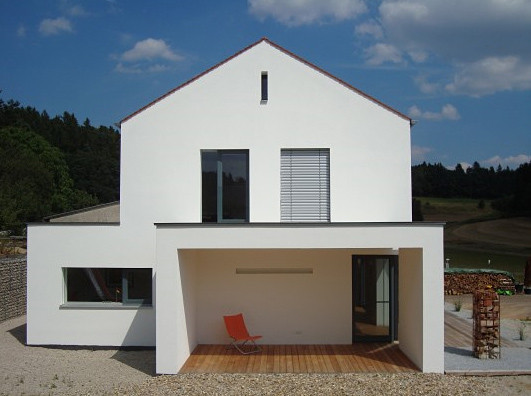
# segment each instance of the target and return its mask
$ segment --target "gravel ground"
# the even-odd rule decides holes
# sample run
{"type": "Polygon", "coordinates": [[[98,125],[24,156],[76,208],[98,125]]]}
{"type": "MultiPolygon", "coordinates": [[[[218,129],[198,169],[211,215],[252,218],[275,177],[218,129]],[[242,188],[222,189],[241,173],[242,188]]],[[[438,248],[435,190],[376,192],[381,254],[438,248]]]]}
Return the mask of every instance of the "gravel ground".
{"type": "MultiPolygon", "coordinates": [[[[525,339],[521,341],[519,334],[519,330],[522,325],[522,321],[514,319],[501,319],[501,331],[502,337],[515,343],[520,347],[529,349],[531,346],[531,321],[525,321],[525,326],[524,331],[525,339]]],[[[468,321],[472,326],[473,319],[472,309],[462,309],[456,313],[454,305],[450,302],[445,302],[445,310],[459,317],[468,321]]],[[[531,303],[531,297],[528,301],[531,303]]],[[[502,316],[503,314],[503,306],[502,308],[502,316]]],[[[531,306],[530,307],[530,313],[531,311],[531,306]]]]}
{"type": "Polygon", "coordinates": [[[468,377],[428,374],[254,374],[249,375],[231,374],[186,374],[170,376],[154,376],[155,356],[154,350],[119,350],[111,348],[89,348],[25,347],[25,316],[0,323],[0,395],[216,395],[385,395],[389,394],[398,395],[474,395],[489,394],[520,395],[531,394],[531,376],[503,377],[468,377]]]}
{"type": "Polygon", "coordinates": [[[115,393],[121,395],[144,395],[148,394],[163,395],[225,395],[229,396],[262,395],[417,395],[482,395],[488,394],[519,395],[529,395],[531,391],[531,380],[530,376],[508,377],[470,377],[429,374],[255,374],[249,375],[227,374],[184,374],[175,376],[159,376],[140,385],[123,388],[115,393]]]}
{"type": "MultiPolygon", "coordinates": [[[[501,331],[502,337],[518,345],[518,348],[501,347],[501,359],[478,359],[473,356],[472,345],[468,348],[458,347],[445,347],[445,371],[478,372],[492,371],[503,372],[507,371],[518,372],[531,372],[531,338],[529,325],[525,329],[525,340],[520,340],[519,331],[521,324],[521,320],[509,319],[501,319],[501,331]]],[[[472,330],[473,317],[471,309],[462,309],[456,313],[453,303],[447,301],[444,309],[469,322],[472,330]]],[[[472,298],[468,296],[469,301],[472,298]]]]}
{"type": "Polygon", "coordinates": [[[464,347],[445,347],[445,372],[466,372],[470,373],[477,372],[482,373],[488,371],[501,373],[506,372],[531,373],[531,350],[526,348],[515,348],[501,347],[501,359],[478,359],[473,356],[472,347],[462,348],[464,347]]]}
{"type": "Polygon", "coordinates": [[[19,395],[23,394],[32,395],[67,395],[108,394],[116,387],[127,383],[138,384],[153,376],[153,372],[155,365],[155,350],[118,350],[114,348],[35,347],[25,346],[26,332],[26,317],[23,316],[0,323],[0,395],[19,395]]]}

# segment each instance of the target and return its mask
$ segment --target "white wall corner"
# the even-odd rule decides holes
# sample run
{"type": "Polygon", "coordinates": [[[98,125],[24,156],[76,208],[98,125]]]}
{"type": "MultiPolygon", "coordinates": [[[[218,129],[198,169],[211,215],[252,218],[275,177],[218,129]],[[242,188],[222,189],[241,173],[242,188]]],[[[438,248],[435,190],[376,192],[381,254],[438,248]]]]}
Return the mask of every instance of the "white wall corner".
{"type": "Polygon", "coordinates": [[[156,373],[161,374],[176,374],[190,355],[189,335],[187,331],[185,309],[181,279],[179,257],[176,250],[161,237],[157,241],[157,261],[156,280],[157,284],[156,293],[156,373]]]}
{"type": "Polygon", "coordinates": [[[422,282],[423,286],[423,325],[424,329],[423,336],[423,353],[425,357],[423,367],[423,372],[444,373],[444,254],[442,229],[434,229],[433,232],[439,235],[431,239],[429,244],[423,249],[423,278],[422,282]]]}

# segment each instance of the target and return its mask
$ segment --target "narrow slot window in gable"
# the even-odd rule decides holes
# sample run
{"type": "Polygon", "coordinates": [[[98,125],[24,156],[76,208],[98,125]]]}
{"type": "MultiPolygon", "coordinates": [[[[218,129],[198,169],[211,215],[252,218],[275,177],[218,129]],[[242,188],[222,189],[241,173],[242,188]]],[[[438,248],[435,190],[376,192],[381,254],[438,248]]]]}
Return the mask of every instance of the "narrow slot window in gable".
{"type": "Polygon", "coordinates": [[[267,103],[268,99],[268,72],[264,70],[261,74],[261,103],[263,104],[267,103]]]}

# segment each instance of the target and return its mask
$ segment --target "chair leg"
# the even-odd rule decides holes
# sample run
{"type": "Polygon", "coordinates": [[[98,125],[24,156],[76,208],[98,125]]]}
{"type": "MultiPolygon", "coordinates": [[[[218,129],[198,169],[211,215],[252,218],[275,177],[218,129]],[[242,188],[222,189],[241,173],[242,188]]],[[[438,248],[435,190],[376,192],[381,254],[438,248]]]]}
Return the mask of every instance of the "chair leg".
{"type": "Polygon", "coordinates": [[[238,350],[241,354],[245,355],[250,354],[261,352],[261,348],[253,341],[251,340],[252,345],[252,349],[246,351],[245,349],[244,349],[247,344],[248,341],[245,341],[240,344],[239,345],[237,341],[230,342],[232,343],[226,348],[229,349],[233,347],[238,350]]]}

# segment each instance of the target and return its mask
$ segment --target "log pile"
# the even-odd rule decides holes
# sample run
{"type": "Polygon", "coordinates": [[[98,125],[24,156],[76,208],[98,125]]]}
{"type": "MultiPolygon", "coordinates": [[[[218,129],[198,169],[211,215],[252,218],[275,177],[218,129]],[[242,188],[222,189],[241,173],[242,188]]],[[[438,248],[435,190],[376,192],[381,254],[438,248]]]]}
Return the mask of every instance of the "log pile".
{"type": "Polygon", "coordinates": [[[513,293],[516,292],[514,280],[509,276],[505,274],[487,273],[478,273],[446,273],[444,276],[444,288],[445,294],[454,295],[467,294],[474,293],[474,291],[490,287],[495,290],[507,290],[513,293]]]}
{"type": "Polygon", "coordinates": [[[487,290],[478,290],[474,292],[473,305],[473,350],[476,357],[482,359],[499,359],[501,354],[500,317],[500,302],[499,297],[493,289],[487,290]]]}

